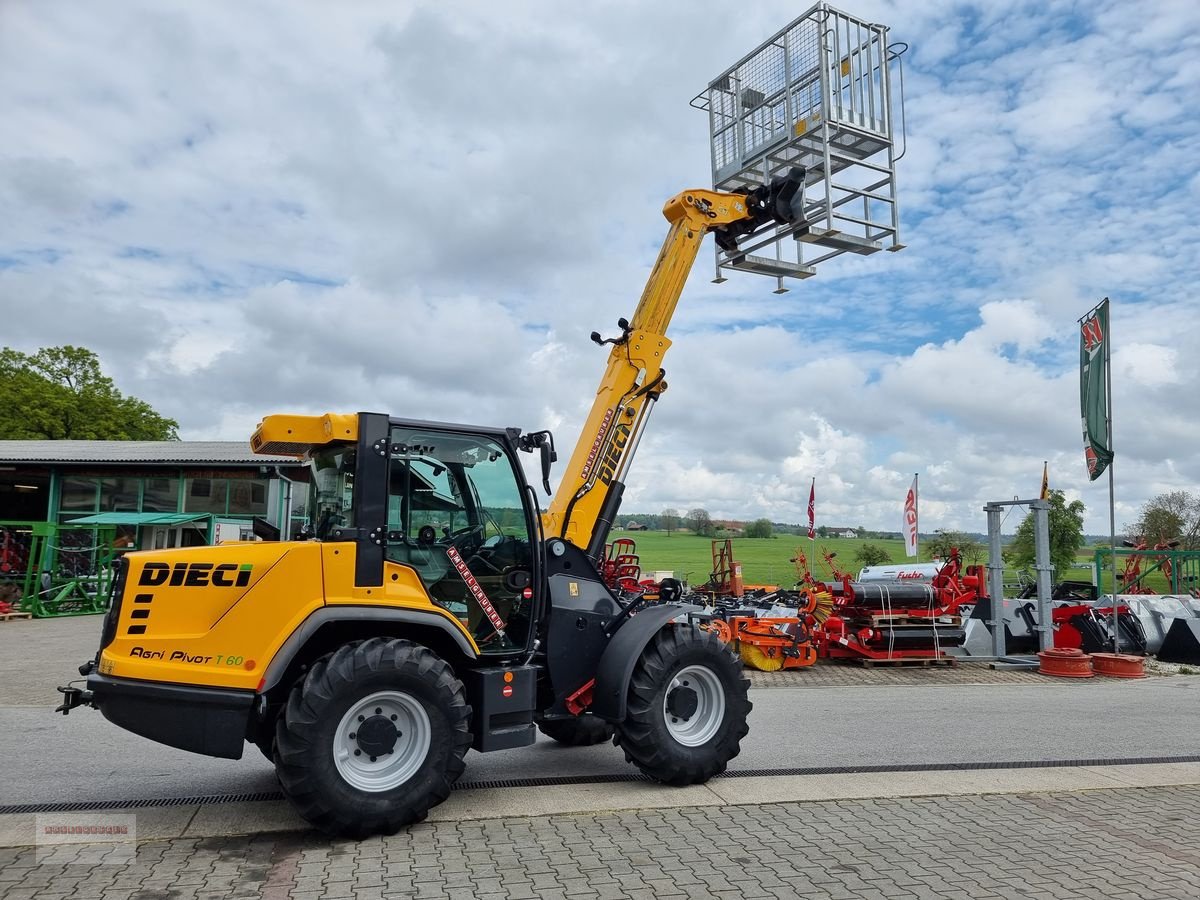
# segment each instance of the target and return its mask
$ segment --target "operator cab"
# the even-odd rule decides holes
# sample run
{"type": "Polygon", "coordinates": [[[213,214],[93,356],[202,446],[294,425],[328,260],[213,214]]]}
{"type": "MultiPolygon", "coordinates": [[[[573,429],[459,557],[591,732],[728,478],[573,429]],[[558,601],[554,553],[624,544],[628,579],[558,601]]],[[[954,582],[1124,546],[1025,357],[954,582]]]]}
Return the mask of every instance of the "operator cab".
{"type": "Polygon", "coordinates": [[[466,622],[472,636],[483,652],[502,652],[525,648],[530,630],[532,591],[525,591],[533,582],[534,557],[521,471],[502,443],[486,435],[442,432],[433,429],[399,426],[392,428],[387,511],[388,539],[384,557],[416,570],[432,601],[466,622]],[[495,617],[487,611],[489,602],[495,617]]]}
{"type": "Polygon", "coordinates": [[[309,537],[324,541],[357,540],[360,583],[382,583],[384,564],[391,562],[415,571],[432,602],[462,621],[482,653],[501,656],[526,650],[534,633],[536,509],[515,452],[531,442],[517,432],[398,420],[364,413],[364,426],[387,434],[386,441],[333,442],[302,448],[312,467],[308,505],[309,537]],[[371,571],[370,557],[378,557],[378,572],[371,571]]]}

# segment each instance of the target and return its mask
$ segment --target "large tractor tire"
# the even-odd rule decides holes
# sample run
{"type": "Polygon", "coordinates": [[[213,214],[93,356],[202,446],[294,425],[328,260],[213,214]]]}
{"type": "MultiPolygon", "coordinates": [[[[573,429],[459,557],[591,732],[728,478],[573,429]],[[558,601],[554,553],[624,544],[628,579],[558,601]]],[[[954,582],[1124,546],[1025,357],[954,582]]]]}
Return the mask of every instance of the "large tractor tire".
{"type": "Polygon", "coordinates": [[[748,732],[747,716],[753,707],[748,698],[749,680],[742,677],[742,666],[736,655],[714,634],[692,626],[677,625],[664,628],[646,647],[636,665],[629,689],[626,718],[617,728],[617,741],[628,760],[653,779],[672,785],[699,784],[724,771],[729,761],[740,753],[740,741],[748,732]]]}
{"type": "Polygon", "coordinates": [[[268,761],[274,762],[275,740],[274,727],[269,734],[263,734],[254,741],[254,744],[268,761]]]}
{"type": "Polygon", "coordinates": [[[471,709],[465,702],[463,687],[448,664],[425,647],[400,639],[375,638],[345,645],[317,661],[291,695],[276,725],[275,764],[283,792],[307,821],[328,834],[358,837],[381,833],[390,835],[407,825],[423,820],[431,808],[444,800],[465,768],[464,757],[471,743],[469,728],[471,709]]]}
{"type": "Polygon", "coordinates": [[[548,720],[539,723],[538,727],[541,732],[559,743],[568,746],[590,746],[610,740],[614,734],[614,727],[604,720],[592,715],[582,715],[569,719],[548,720]]]}

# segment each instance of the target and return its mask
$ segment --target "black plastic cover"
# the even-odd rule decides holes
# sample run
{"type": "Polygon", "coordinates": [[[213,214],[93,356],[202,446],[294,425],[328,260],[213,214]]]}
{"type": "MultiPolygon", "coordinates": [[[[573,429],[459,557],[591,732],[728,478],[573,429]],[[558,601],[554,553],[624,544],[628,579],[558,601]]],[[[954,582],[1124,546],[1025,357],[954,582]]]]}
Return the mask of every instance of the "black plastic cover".
{"type": "Polygon", "coordinates": [[[198,688],[106,676],[94,673],[87,678],[88,689],[92,692],[92,704],[111,722],[134,733],[166,745],[214,757],[238,759],[242,754],[255,692],[210,688],[198,688]]]}
{"type": "Polygon", "coordinates": [[[534,724],[538,666],[499,666],[464,671],[462,675],[468,701],[473,710],[472,725],[474,749],[483,753],[531,745],[536,739],[536,728],[534,724]]]}

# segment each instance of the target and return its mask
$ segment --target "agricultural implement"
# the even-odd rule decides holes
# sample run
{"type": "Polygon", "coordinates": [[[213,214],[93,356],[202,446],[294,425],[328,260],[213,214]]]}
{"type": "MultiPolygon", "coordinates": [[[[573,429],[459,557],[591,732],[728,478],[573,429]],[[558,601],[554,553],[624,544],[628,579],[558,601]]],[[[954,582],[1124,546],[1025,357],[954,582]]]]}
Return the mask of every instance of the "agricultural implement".
{"type": "Polygon", "coordinates": [[[0,522],[0,580],[7,586],[9,604],[38,618],[98,614],[106,611],[115,553],[115,528],[111,526],[82,526],[41,522],[0,522]]]}
{"type": "MultiPolygon", "coordinates": [[[[818,582],[807,569],[801,573],[802,594],[811,599],[815,618],[819,619],[814,634],[819,655],[826,658],[871,661],[894,661],[942,659],[946,650],[960,646],[964,639],[960,607],[974,603],[983,590],[984,580],[978,566],[963,568],[956,549],[949,558],[929,581],[855,581],[837,567],[832,554],[825,554],[826,562],[840,579],[829,583],[818,582]]],[[[798,550],[796,558],[798,567],[806,563],[803,552],[798,550]]]]}
{"type": "Polygon", "coordinates": [[[736,651],[746,666],[762,671],[773,671],[811,666],[818,660],[812,629],[815,600],[797,591],[755,591],[751,596],[739,598],[723,598],[708,616],[707,629],[736,651]]]}

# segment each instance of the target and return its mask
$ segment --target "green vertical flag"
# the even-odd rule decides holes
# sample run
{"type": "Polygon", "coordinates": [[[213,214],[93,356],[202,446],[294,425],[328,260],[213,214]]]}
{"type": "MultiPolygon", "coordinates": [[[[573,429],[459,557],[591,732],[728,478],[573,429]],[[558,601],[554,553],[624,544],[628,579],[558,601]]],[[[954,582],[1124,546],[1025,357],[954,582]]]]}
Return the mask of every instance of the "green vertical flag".
{"type": "Polygon", "coordinates": [[[1085,458],[1090,480],[1095,480],[1107,469],[1113,457],[1108,426],[1107,370],[1109,361],[1109,302],[1107,298],[1083,319],[1080,326],[1080,374],[1081,408],[1085,458]]]}

